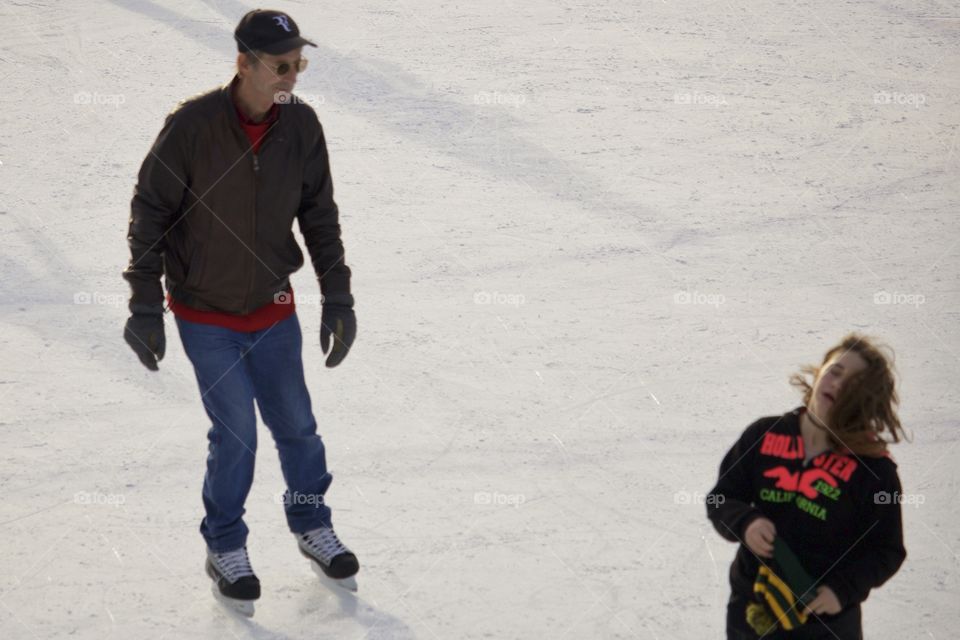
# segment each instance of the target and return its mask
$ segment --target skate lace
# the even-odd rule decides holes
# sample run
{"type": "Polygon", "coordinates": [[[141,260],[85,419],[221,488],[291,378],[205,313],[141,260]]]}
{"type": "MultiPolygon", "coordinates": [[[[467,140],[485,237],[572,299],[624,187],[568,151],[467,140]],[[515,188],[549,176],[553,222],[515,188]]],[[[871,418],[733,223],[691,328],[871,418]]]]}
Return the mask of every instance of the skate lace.
{"type": "Polygon", "coordinates": [[[225,577],[231,584],[244,577],[255,575],[252,569],[247,552],[245,548],[241,548],[233,551],[222,553],[214,553],[213,556],[215,563],[225,577]]]}
{"type": "Polygon", "coordinates": [[[340,554],[349,552],[349,549],[342,544],[332,529],[326,528],[320,528],[304,533],[301,537],[302,543],[315,555],[321,558],[324,563],[329,564],[333,558],[340,554]]]}

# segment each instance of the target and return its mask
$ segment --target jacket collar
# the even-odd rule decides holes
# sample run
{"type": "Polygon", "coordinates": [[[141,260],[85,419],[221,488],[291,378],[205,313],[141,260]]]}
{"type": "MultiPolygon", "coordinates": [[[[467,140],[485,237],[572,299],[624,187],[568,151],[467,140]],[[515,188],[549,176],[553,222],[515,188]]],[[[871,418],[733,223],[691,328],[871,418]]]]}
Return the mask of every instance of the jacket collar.
{"type": "Polygon", "coordinates": [[[258,123],[250,121],[240,109],[235,97],[235,93],[236,87],[239,81],[239,76],[235,75],[231,80],[224,84],[221,88],[221,95],[223,102],[226,102],[238,115],[238,119],[249,124],[262,124],[279,119],[279,105],[275,103],[268,112],[266,119],[258,123]]]}
{"type": "MultiPolygon", "coordinates": [[[[246,141],[246,136],[241,124],[241,115],[233,99],[233,88],[239,80],[239,76],[235,75],[230,80],[222,85],[219,90],[220,98],[220,106],[237,138],[242,142],[246,141]]],[[[282,116],[283,111],[280,107],[283,105],[274,105],[275,110],[274,122],[270,129],[278,129],[270,135],[278,134],[283,125],[285,120],[282,116]]]]}

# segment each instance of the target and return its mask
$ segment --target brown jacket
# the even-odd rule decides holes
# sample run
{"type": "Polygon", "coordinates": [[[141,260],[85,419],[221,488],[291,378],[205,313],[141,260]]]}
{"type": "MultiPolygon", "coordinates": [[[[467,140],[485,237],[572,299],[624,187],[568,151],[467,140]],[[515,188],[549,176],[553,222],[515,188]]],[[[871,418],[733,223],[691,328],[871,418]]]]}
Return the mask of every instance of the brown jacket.
{"type": "Polygon", "coordinates": [[[231,95],[232,83],[181,103],[167,118],[164,126],[141,167],[132,202],[128,238],[132,260],[123,275],[132,288],[131,305],[163,303],[160,275],[164,274],[167,290],[174,299],[196,309],[245,314],[273,301],[275,294],[289,287],[289,275],[303,266],[304,258],[291,227],[296,217],[324,295],[350,293],[350,269],[346,267],[323,130],[311,106],[295,101],[279,105],[279,117],[266,134],[256,155],[239,121],[231,95]]]}

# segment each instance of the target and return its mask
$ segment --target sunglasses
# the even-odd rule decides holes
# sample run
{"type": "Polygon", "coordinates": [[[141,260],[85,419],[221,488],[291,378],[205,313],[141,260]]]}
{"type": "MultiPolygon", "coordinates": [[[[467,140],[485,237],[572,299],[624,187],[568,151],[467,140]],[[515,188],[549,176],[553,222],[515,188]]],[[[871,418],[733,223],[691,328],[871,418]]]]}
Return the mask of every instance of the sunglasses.
{"type": "Polygon", "coordinates": [[[307,67],[309,61],[305,58],[301,57],[292,63],[288,62],[284,62],[277,65],[272,65],[265,63],[263,64],[275,72],[277,76],[283,76],[290,72],[291,69],[295,69],[298,72],[303,72],[307,67]]]}

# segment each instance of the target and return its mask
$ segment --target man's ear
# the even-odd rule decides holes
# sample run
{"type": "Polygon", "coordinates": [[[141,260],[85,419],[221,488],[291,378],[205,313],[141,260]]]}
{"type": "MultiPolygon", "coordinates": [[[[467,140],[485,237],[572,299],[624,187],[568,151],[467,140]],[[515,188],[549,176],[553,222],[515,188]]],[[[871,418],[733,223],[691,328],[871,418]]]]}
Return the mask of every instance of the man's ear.
{"type": "Polygon", "coordinates": [[[238,53],[237,60],[237,66],[238,72],[241,77],[246,73],[250,71],[251,66],[249,57],[245,53],[241,52],[242,53],[238,53]]]}

